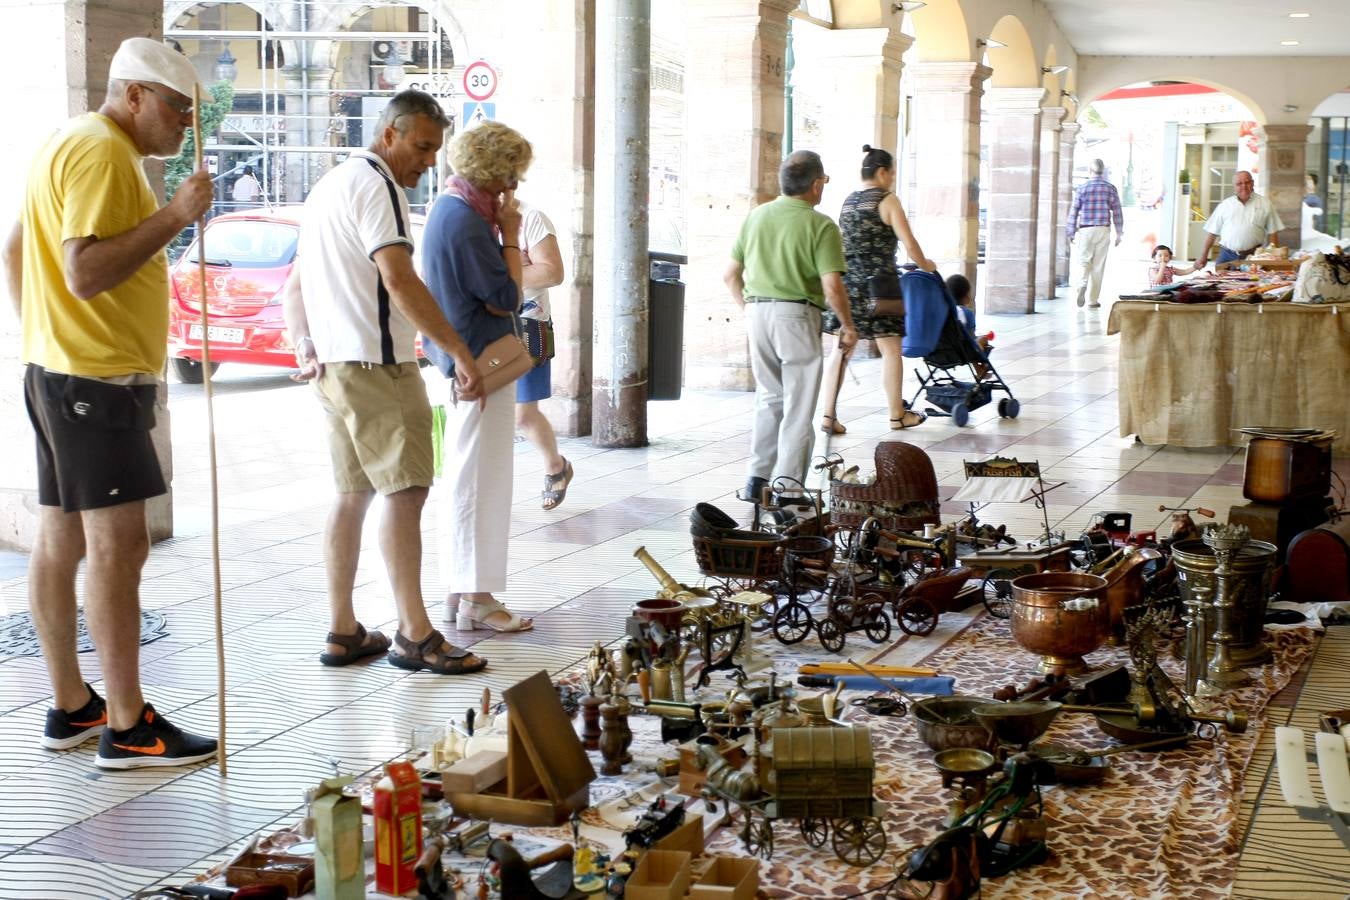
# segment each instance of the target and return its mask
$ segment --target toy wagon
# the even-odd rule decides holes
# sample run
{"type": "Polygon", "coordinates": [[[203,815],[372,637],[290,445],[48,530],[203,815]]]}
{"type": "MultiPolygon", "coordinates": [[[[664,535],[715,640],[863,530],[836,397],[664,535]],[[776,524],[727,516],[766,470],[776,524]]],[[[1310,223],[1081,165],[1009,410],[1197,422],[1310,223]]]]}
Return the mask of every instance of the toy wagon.
{"type": "Polygon", "coordinates": [[[851,865],[864,866],[876,862],[885,851],[887,842],[881,818],[882,804],[873,798],[874,761],[870,733],[866,727],[803,727],[772,729],[770,739],[761,746],[756,758],[762,782],[760,794],[751,797],[733,796],[729,791],[737,785],[736,779],[719,779],[711,771],[703,792],[740,808],[744,821],[740,834],[748,852],[768,860],[773,853],[773,823],[780,819],[795,819],[805,841],[812,847],[822,847],[828,839],[837,857],[851,865]]]}

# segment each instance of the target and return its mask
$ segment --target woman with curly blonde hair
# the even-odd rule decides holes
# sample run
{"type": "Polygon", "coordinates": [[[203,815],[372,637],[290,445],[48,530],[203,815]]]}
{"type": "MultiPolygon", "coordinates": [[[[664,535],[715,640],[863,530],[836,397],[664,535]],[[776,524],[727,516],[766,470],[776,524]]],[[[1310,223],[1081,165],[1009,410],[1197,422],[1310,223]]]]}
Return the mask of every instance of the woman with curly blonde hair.
{"type": "MultiPolygon", "coordinates": [[[[522,258],[519,243],[521,216],[513,193],[532,159],[532,146],[520,134],[502,123],[488,122],[457,135],[449,146],[449,161],[455,173],[429,214],[424,233],[423,258],[427,285],[441,310],[477,358],[490,343],[513,332],[522,297],[522,258]]],[[[505,590],[513,473],[514,389],[500,389],[480,401],[448,405],[444,445],[445,468],[438,495],[441,573],[447,589],[445,617],[454,619],[457,630],[525,631],[533,627],[533,621],[511,612],[493,594],[505,590]]],[[[454,377],[454,361],[434,345],[427,346],[427,354],[448,380],[454,377]]]]}

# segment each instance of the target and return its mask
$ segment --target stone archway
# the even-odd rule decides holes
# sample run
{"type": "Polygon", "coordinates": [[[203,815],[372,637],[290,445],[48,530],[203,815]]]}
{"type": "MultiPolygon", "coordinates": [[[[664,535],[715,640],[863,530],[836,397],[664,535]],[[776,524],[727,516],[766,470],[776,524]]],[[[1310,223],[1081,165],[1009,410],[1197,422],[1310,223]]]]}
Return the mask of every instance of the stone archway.
{"type": "Polygon", "coordinates": [[[1006,46],[999,47],[992,44],[987,49],[989,65],[993,71],[990,80],[991,88],[1028,88],[1040,86],[1042,82],[1039,59],[1026,28],[1018,17],[1009,13],[998,20],[990,35],[991,42],[998,42],[1006,46]]]}

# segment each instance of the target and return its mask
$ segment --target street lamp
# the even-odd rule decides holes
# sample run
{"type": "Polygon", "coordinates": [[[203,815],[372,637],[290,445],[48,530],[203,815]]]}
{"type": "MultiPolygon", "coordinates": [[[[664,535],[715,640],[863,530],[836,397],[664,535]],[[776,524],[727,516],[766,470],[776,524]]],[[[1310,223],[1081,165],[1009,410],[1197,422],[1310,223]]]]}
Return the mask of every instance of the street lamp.
{"type": "Polygon", "coordinates": [[[238,70],[235,57],[231,54],[228,42],[226,42],[222,54],[217,58],[214,71],[218,81],[233,83],[238,75],[238,70]]]}

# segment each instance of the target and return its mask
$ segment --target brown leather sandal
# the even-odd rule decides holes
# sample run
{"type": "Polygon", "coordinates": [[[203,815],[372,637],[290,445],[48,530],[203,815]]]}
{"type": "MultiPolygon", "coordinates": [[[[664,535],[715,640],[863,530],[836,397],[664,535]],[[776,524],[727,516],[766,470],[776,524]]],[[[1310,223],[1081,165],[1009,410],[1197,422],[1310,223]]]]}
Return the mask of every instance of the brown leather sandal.
{"type": "Polygon", "coordinates": [[[356,633],[348,635],[344,635],[333,632],[327,633],[326,642],[344,647],[344,652],[339,653],[325,652],[320,655],[319,659],[322,665],[337,667],[348,665],[357,661],[387,652],[390,646],[390,639],[380,631],[369,632],[358,622],[356,633]],[[371,638],[367,644],[367,637],[371,638]]]}
{"type": "Polygon", "coordinates": [[[476,672],[486,667],[488,661],[450,643],[449,650],[441,649],[448,644],[443,635],[434,628],[422,641],[414,642],[396,632],[394,639],[396,649],[388,651],[387,658],[391,665],[411,671],[425,670],[436,674],[455,675],[476,672]]]}

